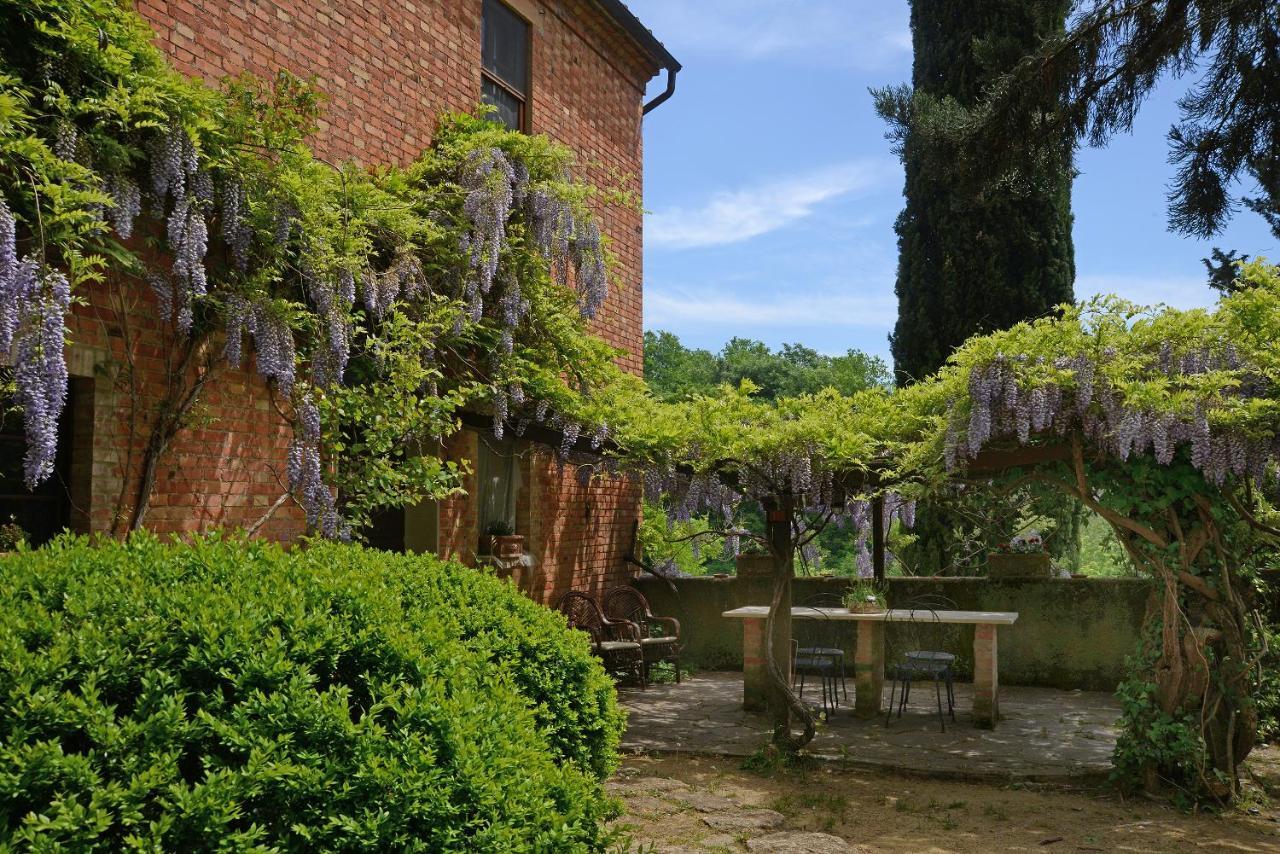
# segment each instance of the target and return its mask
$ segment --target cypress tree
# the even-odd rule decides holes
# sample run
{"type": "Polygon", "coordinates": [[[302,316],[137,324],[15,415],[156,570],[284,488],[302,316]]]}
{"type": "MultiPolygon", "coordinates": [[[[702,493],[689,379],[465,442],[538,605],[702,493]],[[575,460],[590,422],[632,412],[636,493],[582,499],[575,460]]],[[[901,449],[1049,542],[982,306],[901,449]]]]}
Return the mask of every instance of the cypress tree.
{"type": "Polygon", "coordinates": [[[981,103],[988,87],[1047,39],[1063,32],[1070,0],[911,0],[914,58],[912,86],[875,90],[877,111],[890,122],[905,169],[905,206],[895,226],[899,239],[899,264],[896,287],[900,313],[890,341],[898,383],[903,385],[927,376],[943,364],[951,351],[972,335],[997,330],[1050,312],[1055,305],[1073,300],[1074,266],[1070,198],[1072,171],[1069,155],[1057,154],[1020,173],[1016,180],[992,181],[965,165],[982,163],[983,152],[965,151],[963,130],[969,111],[981,103]]]}
{"type": "MultiPolygon", "coordinates": [[[[877,110],[888,122],[905,170],[905,207],[894,226],[900,242],[896,289],[900,309],[890,345],[900,386],[925,378],[943,365],[952,351],[970,337],[1048,314],[1056,305],[1073,300],[1074,254],[1072,235],[1070,147],[1045,148],[1018,162],[1015,177],[994,177],[988,162],[1002,159],[982,150],[969,130],[989,87],[1049,38],[1063,33],[1071,0],[911,0],[914,59],[912,85],[873,90],[877,110]]],[[[991,549],[1014,533],[1023,500],[1017,496],[977,504],[961,495],[949,504],[934,502],[920,508],[913,545],[900,553],[909,571],[917,573],[980,572],[991,549]]],[[[1060,500],[1039,505],[1055,522],[1052,552],[1069,561],[1077,549],[1081,512],[1060,500]]]]}

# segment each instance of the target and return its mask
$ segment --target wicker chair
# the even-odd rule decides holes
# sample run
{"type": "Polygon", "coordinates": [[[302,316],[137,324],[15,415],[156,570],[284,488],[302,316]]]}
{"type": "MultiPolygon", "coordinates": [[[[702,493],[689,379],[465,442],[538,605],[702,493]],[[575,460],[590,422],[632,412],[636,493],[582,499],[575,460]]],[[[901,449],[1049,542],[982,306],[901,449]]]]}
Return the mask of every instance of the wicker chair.
{"type": "Polygon", "coordinates": [[[601,660],[607,670],[614,673],[624,673],[634,675],[642,690],[647,686],[646,671],[640,631],[636,624],[623,620],[609,620],[595,600],[585,593],[569,590],[557,602],[556,609],[566,616],[570,627],[586,632],[591,638],[592,650],[601,660]]]}
{"type": "Polygon", "coordinates": [[[605,596],[605,611],[610,619],[628,622],[639,627],[646,679],[653,664],[667,661],[674,665],[677,683],[681,683],[680,656],[682,645],[679,622],[675,618],[654,616],[651,611],[649,604],[641,592],[632,587],[620,587],[612,590],[605,596]]]}

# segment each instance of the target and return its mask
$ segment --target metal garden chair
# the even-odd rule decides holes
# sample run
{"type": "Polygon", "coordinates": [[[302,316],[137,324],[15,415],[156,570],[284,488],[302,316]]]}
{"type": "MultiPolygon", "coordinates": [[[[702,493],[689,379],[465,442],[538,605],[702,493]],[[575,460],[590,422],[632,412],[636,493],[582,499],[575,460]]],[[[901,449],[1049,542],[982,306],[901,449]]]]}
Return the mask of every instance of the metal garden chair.
{"type": "Polygon", "coordinates": [[[954,664],[956,655],[945,651],[928,649],[926,641],[928,635],[937,633],[940,626],[932,616],[939,611],[957,609],[953,601],[939,596],[920,596],[894,608],[897,610],[908,610],[921,614],[921,618],[892,623],[896,634],[886,631],[886,638],[894,638],[893,644],[886,642],[886,674],[891,680],[891,695],[886,718],[886,727],[891,720],[896,696],[898,716],[900,720],[910,696],[912,683],[927,679],[933,681],[941,730],[945,733],[945,720],[942,703],[942,687],[945,686],[948,716],[955,722],[954,664]]]}
{"type": "MultiPolygon", "coordinates": [[[[793,685],[798,685],[797,694],[802,697],[807,676],[816,676],[821,682],[823,712],[828,713],[839,706],[841,690],[848,701],[845,656],[840,637],[841,622],[822,618],[793,620],[793,685]]],[[[818,608],[843,608],[841,597],[829,593],[809,597],[797,604],[801,607],[818,608]]]]}

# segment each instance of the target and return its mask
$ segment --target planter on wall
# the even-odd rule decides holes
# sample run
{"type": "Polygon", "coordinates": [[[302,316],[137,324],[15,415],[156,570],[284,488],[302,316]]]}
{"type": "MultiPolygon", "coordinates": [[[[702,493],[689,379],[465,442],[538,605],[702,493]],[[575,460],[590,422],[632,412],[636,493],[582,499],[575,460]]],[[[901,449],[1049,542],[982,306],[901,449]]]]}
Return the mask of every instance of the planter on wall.
{"type": "Polygon", "coordinates": [[[773,573],[773,559],[771,555],[761,554],[739,554],[735,560],[736,570],[738,577],[748,579],[771,578],[773,573]]]}
{"type": "Polygon", "coordinates": [[[523,547],[524,535],[512,534],[510,535],[493,535],[490,539],[490,551],[492,556],[498,559],[509,560],[517,559],[523,556],[524,551],[523,547]]]}
{"type": "Polygon", "coordinates": [[[1015,553],[997,553],[989,556],[988,567],[988,577],[992,579],[1031,578],[1053,578],[1053,571],[1050,554],[1046,553],[1019,554],[1015,553]]]}

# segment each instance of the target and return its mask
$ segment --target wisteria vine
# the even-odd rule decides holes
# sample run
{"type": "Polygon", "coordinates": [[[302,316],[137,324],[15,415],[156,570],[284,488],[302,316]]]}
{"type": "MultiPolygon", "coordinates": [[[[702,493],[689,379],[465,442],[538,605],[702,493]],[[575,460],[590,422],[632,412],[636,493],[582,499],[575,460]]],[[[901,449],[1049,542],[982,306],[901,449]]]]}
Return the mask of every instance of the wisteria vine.
{"type": "MultiPolygon", "coordinates": [[[[1058,356],[1053,360],[1001,355],[971,370],[968,382],[969,411],[967,422],[960,419],[955,401],[950,402],[944,454],[947,471],[954,471],[994,442],[1014,440],[1025,446],[1034,434],[1052,433],[1063,437],[1074,429],[1123,462],[1135,454],[1149,453],[1162,465],[1171,464],[1180,448],[1187,448],[1189,461],[1213,486],[1224,486],[1229,476],[1264,487],[1280,457],[1280,437],[1223,426],[1213,430],[1203,404],[1190,413],[1167,412],[1126,404],[1123,393],[1108,382],[1105,366],[1119,356],[1114,348],[1104,348],[1095,355],[1058,356]],[[1026,389],[1019,378],[1019,368],[1059,379],[1043,380],[1026,389]],[[1050,363],[1055,370],[1051,374],[1043,370],[1050,363]]],[[[1217,352],[1200,345],[1175,359],[1172,344],[1164,343],[1153,367],[1172,384],[1199,379],[1216,372],[1225,378],[1217,393],[1244,400],[1270,394],[1268,382],[1255,372],[1243,372],[1239,354],[1230,343],[1217,352]]]]}
{"type": "MultiPolygon", "coordinates": [[[[810,449],[799,452],[779,454],[738,469],[746,476],[738,478],[735,486],[730,486],[716,473],[697,474],[673,464],[649,467],[644,474],[645,499],[664,508],[669,524],[686,523],[697,516],[712,515],[720,519],[724,527],[708,529],[703,535],[724,537],[725,557],[739,556],[744,538],[759,536],[734,523],[742,507],[788,493],[796,499],[792,535],[803,558],[809,565],[818,565],[819,558],[814,537],[829,525],[853,530],[857,575],[868,578],[874,573],[869,545],[873,524],[873,501],[867,497],[847,496],[837,487],[838,471],[824,464],[810,449]]],[[[915,501],[890,490],[881,494],[883,530],[888,531],[895,519],[908,529],[914,527],[915,501]]]]}
{"type": "MultiPolygon", "coordinates": [[[[293,426],[286,483],[314,529],[328,536],[349,534],[331,478],[341,465],[325,448],[345,430],[382,429],[374,422],[342,424],[346,412],[328,401],[398,384],[396,373],[424,378],[406,393],[435,402],[393,413],[402,433],[377,445],[391,458],[422,440],[439,441],[451,429],[445,415],[452,408],[490,405],[496,434],[539,420],[563,431],[562,464],[582,460],[575,442],[584,431],[597,451],[609,433],[600,421],[581,417],[581,389],[561,379],[573,358],[598,375],[616,372],[609,347],[582,343],[607,291],[608,253],[586,201],[591,193],[570,178],[568,152],[541,138],[496,132],[496,126],[467,116],[444,117],[441,143],[404,171],[321,164],[301,144],[313,118],[306,84],[282,76],[269,86],[243,80],[218,94],[171,72],[149,44],[135,42],[131,12],[120,8],[101,22],[116,50],[143,56],[149,79],[126,81],[167,91],[172,114],[149,112],[126,130],[79,118],[75,98],[94,95],[77,81],[63,116],[33,119],[32,131],[48,148],[38,165],[50,186],[72,187],[73,229],[52,234],[39,226],[50,193],[29,192],[20,184],[0,195],[0,352],[14,365],[15,401],[23,410],[29,447],[23,473],[32,488],[51,476],[57,449],[57,425],[66,401],[65,329],[74,286],[101,277],[93,267],[119,268],[147,283],[160,318],[180,347],[225,335],[221,353],[227,366],[256,370],[293,426]],[[484,358],[470,364],[465,349],[490,334],[497,343],[484,358]],[[554,320],[554,334],[531,323],[534,313],[554,320]],[[567,289],[566,310],[545,284],[567,289]],[[348,383],[353,360],[360,360],[360,384],[348,383]],[[537,356],[520,350],[534,338],[537,356]],[[76,270],[77,257],[95,259],[76,270]]],[[[396,496],[437,488],[397,474],[396,496]]],[[[29,85],[48,86],[61,72],[46,68],[29,85]]],[[[157,418],[157,429],[179,430],[182,419],[157,418]]],[[[95,86],[117,75],[96,73],[77,77],[95,86]]],[[[582,466],[590,477],[599,458],[582,466]]]]}

